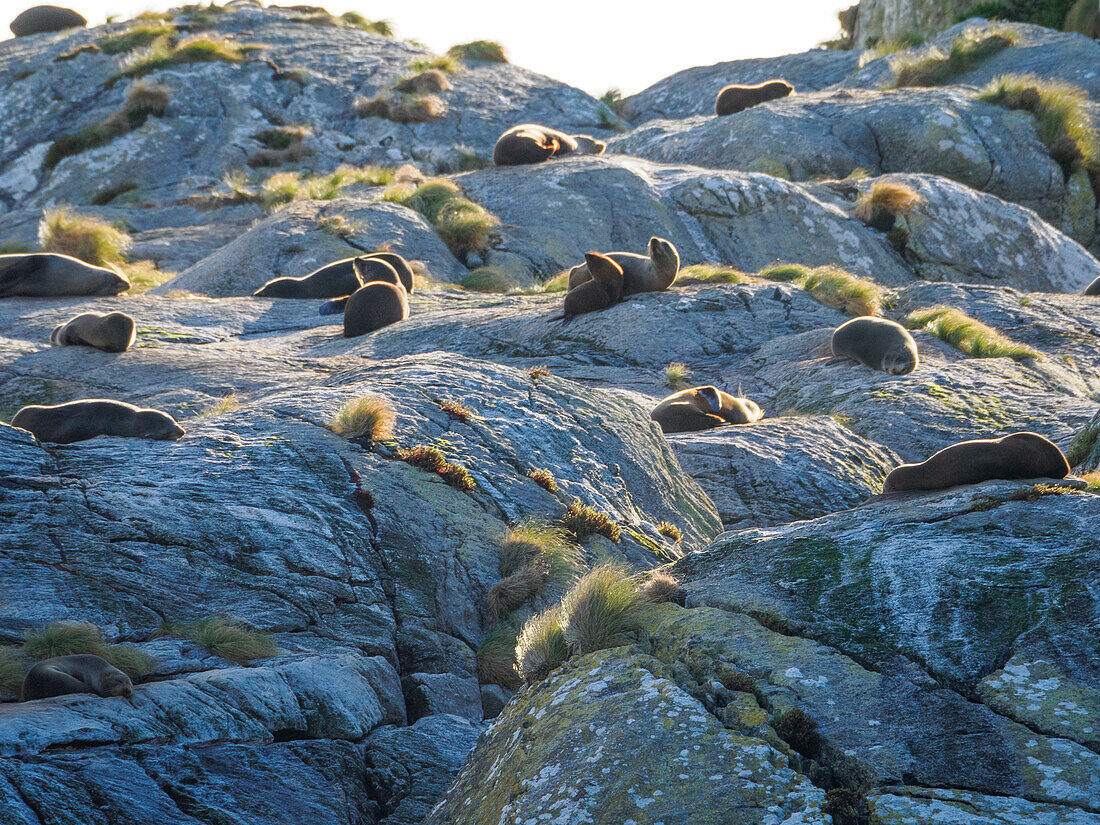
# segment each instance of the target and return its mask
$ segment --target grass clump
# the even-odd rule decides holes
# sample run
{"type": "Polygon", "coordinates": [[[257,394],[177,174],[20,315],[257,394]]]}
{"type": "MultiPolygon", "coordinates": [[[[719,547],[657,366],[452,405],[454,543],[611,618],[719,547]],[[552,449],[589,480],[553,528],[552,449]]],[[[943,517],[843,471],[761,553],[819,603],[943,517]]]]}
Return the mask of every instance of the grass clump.
{"type": "Polygon", "coordinates": [[[460,464],[447,461],[441,450],[435,447],[424,445],[418,445],[411,448],[405,448],[397,450],[397,458],[421,470],[437,474],[449,485],[463,492],[468,492],[476,488],[476,483],[467,469],[460,464]]]}
{"type": "Polygon", "coordinates": [[[582,503],[579,499],[575,499],[560,519],[562,526],[570,532],[579,541],[591,535],[598,534],[618,543],[622,529],[605,513],[582,503]]]}
{"type": "Polygon", "coordinates": [[[239,409],[240,403],[236,393],[231,393],[213,401],[203,407],[195,417],[201,419],[214,417],[228,413],[239,409]]]}
{"type": "Polygon", "coordinates": [[[162,270],[152,261],[146,259],[118,265],[123,273],[130,282],[131,286],[127,291],[127,295],[138,295],[168,281],[178,273],[168,270],[162,270]]]}
{"type": "Polygon", "coordinates": [[[855,791],[848,788],[838,787],[827,791],[824,811],[831,816],[834,825],[869,825],[871,818],[870,809],[866,797],[855,791]]]}
{"type": "Polygon", "coordinates": [[[380,396],[367,396],[351,400],[344,404],[330,423],[329,428],[335,433],[353,441],[372,443],[393,439],[395,414],[388,400],[380,396]]]}
{"type": "Polygon", "coordinates": [[[454,400],[447,399],[439,403],[440,408],[452,419],[468,423],[473,416],[473,412],[469,408],[454,400]]]}
{"type": "Polygon", "coordinates": [[[304,12],[291,18],[292,22],[303,23],[314,25],[358,29],[387,37],[393,37],[392,25],[387,20],[379,20],[373,21],[354,11],[346,12],[338,16],[320,9],[313,12],[304,12]]]}
{"type": "Polygon", "coordinates": [[[664,371],[665,384],[670,388],[676,389],[685,386],[693,373],[688,366],[681,362],[674,362],[667,365],[664,371]]]}
{"type": "Polygon", "coordinates": [[[526,476],[534,481],[539,486],[551,494],[556,494],[559,490],[556,480],[550,471],[544,468],[535,468],[527,471],[526,476]]]}
{"type": "Polygon", "coordinates": [[[817,722],[800,708],[793,708],[777,716],[772,723],[773,728],[778,736],[785,741],[797,752],[801,755],[808,758],[814,758],[820,754],[824,742],[817,730],[817,722]]]}
{"type": "Polygon", "coordinates": [[[525,682],[532,683],[543,679],[569,658],[569,648],[562,625],[562,607],[558,605],[533,616],[526,621],[518,635],[515,650],[516,666],[518,674],[525,682]]]}
{"type": "Polygon", "coordinates": [[[894,225],[896,216],[909,214],[924,198],[917,191],[901,183],[879,180],[874,183],[867,192],[861,195],[856,204],[854,215],[868,225],[882,231],[889,231],[894,225]]]}
{"type": "Polygon", "coordinates": [[[985,31],[974,29],[959,34],[952,43],[947,53],[935,48],[916,55],[900,57],[893,64],[895,76],[892,86],[896,88],[905,87],[926,87],[942,85],[955,76],[971,70],[993,55],[1018,42],[1018,37],[1011,31],[985,31]]]}
{"type": "Polygon", "coordinates": [[[731,267],[709,264],[696,264],[681,269],[676,280],[677,285],[704,284],[734,284],[751,282],[752,278],[744,273],[731,267]]]}
{"type": "Polygon", "coordinates": [[[462,261],[471,253],[481,253],[487,250],[493,241],[500,221],[478,205],[465,198],[457,184],[445,178],[430,178],[414,189],[404,186],[393,187],[383,195],[383,199],[399,203],[421,213],[433,226],[452,252],[462,261]]]}
{"type": "Polygon", "coordinates": [[[57,139],[49,148],[44,159],[44,166],[51,170],[63,159],[107,144],[116,138],[141,127],[150,116],[161,117],[169,101],[169,90],[163,87],[139,82],[132,85],[122,108],[103,120],[89,125],[76,132],[57,139]]]}
{"type": "Polygon", "coordinates": [[[971,356],[981,358],[1006,357],[1018,360],[1041,359],[1042,355],[1031,347],[1013,342],[1001,333],[956,309],[944,304],[913,311],[905,318],[905,325],[911,329],[924,330],[971,356]]]}
{"type": "Polygon", "coordinates": [[[27,671],[29,662],[18,648],[8,646],[0,647],[0,690],[11,694],[20,695],[21,687],[27,671]]]}
{"type": "Polygon", "coordinates": [[[452,89],[452,85],[448,79],[446,73],[439,69],[427,69],[412,76],[405,78],[394,85],[394,91],[404,94],[421,94],[448,91],[452,89]]]}
{"type": "Polygon", "coordinates": [[[681,542],[683,537],[682,531],[675,525],[667,521],[661,521],[657,528],[659,534],[668,538],[677,544],[681,542]]]}
{"type": "Polygon", "coordinates": [[[395,173],[393,168],[369,165],[364,167],[341,166],[328,175],[305,177],[299,172],[280,172],[270,176],[260,185],[259,198],[261,206],[268,212],[294,201],[305,200],[331,200],[339,197],[345,188],[357,184],[372,186],[382,186],[393,182],[395,173]]]}
{"type": "Polygon", "coordinates": [[[196,63],[223,62],[236,63],[244,61],[246,49],[229,39],[207,35],[197,35],[183,39],[172,46],[167,40],[157,40],[147,49],[138,53],[130,60],[113,80],[127,77],[138,78],[158,70],[185,64],[196,63]]]}
{"type": "Polygon", "coordinates": [[[276,656],[276,645],[267,634],[250,631],[240,625],[221,617],[211,617],[192,624],[166,624],[162,629],[163,633],[187,638],[223,658],[243,664],[256,659],[276,656]]]}
{"type": "Polygon", "coordinates": [[[489,592],[487,602],[491,610],[499,616],[506,615],[551,586],[558,589],[558,594],[573,581],[582,564],[581,552],[561,528],[540,521],[528,520],[508,529],[501,544],[499,565],[502,578],[489,592]]]}
{"type": "Polygon", "coordinates": [[[623,97],[620,89],[613,87],[605,92],[599,99],[602,103],[610,109],[613,113],[622,118],[627,117],[627,104],[623,97]]]}
{"type": "Polygon", "coordinates": [[[328,234],[345,239],[352,236],[357,232],[362,230],[362,225],[357,222],[351,222],[341,215],[334,215],[332,216],[325,216],[318,221],[318,227],[328,234]]]}
{"type": "Polygon", "coordinates": [[[506,293],[516,290],[518,286],[507,274],[495,267],[484,266],[473,270],[463,277],[460,283],[463,289],[479,292],[490,293],[506,293]]]}
{"type": "Polygon", "coordinates": [[[507,623],[502,623],[488,633],[476,653],[478,679],[481,684],[496,684],[511,690],[517,689],[523,684],[516,667],[516,649],[518,632],[515,627],[507,623]]]}
{"type": "Polygon", "coordinates": [[[917,32],[905,32],[896,37],[881,39],[860,55],[859,65],[862,67],[873,60],[892,54],[922,45],[925,41],[924,36],[917,32]]]}
{"type": "Polygon", "coordinates": [[[493,41],[479,40],[453,46],[447,51],[447,55],[458,60],[507,63],[508,61],[503,48],[500,44],[493,41]]]}
{"type": "Polygon", "coordinates": [[[304,125],[270,127],[252,136],[265,148],[250,155],[247,162],[250,167],[275,166],[299,160],[309,153],[303,141],[312,134],[312,129],[304,125]]]}
{"type": "Polygon", "coordinates": [[[1065,82],[1043,79],[1033,75],[1005,75],[995,79],[979,93],[978,99],[1011,109],[1030,112],[1036,119],[1038,136],[1047,147],[1053,160],[1059,164],[1067,177],[1081,165],[1093,173],[1100,169],[1100,142],[1088,111],[1089,95],[1081,88],[1065,82]]]}
{"type": "Polygon", "coordinates": [[[563,293],[567,291],[568,287],[569,271],[567,270],[558,273],[552,277],[544,281],[538,289],[541,293],[546,294],[563,293]]]}
{"type": "Polygon", "coordinates": [[[527,370],[527,373],[530,379],[537,385],[540,378],[548,377],[553,375],[545,365],[538,365],[527,370]]]}
{"type": "Polygon", "coordinates": [[[100,38],[97,42],[99,48],[104,54],[112,55],[129,52],[139,48],[148,47],[159,39],[169,37],[175,34],[177,30],[175,25],[164,21],[151,21],[134,24],[122,32],[100,38]]]}
{"type": "Polygon", "coordinates": [[[686,594],[678,580],[668,572],[662,571],[654,571],[641,586],[641,593],[650,603],[674,603],[684,606],[686,599],[686,594]]]}
{"type": "Polygon", "coordinates": [[[431,70],[436,70],[441,71],[447,74],[453,74],[459,71],[461,67],[457,59],[453,55],[448,55],[417,59],[410,62],[408,67],[414,72],[419,73],[431,70]]]}
{"type": "Polygon", "coordinates": [[[1100,421],[1095,420],[1084,427],[1076,436],[1065,453],[1067,460],[1071,467],[1079,465],[1089,457],[1095,447],[1097,439],[1100,434],[1100,421]]]}
{"type": "Polygon", "coordinates": [[[64,206],[45,211],[38,227],[38,234],[41,251],[65,254],[95,265],[112,265],[125,261],[126,253],[132,242],[128,233],[96,217],[77,215],[64,206]]]}
{"type": "Polygon", "coordinates": [[[610,563],[599,566],[582,577],[562,600],[562,630],[571,655],[582,655],[603,649],[619,646],[630,642],[632,632],[637,631],[646,601],[626,569],[619,564],[610,563]]]}
{"type": "Polygon", "coordinates": [[[381,94],[372,98],[356,97],[352,105],[358,117],[380,117],[400,124],[425,123],[445,117],[447,108],[443,100],[434,94],[404,95],[381,94]]]}
{"type": "Polygon", "coordinates": [[[798,264],[778,264],[763,269],[758,273],[760,278],[768,280],[794,283],[807,291],[821,303],[855,316],[880,315],[884,291],[870,280],[861,279],[835,266],[825,266],[812,269],[798,264]]]}
{"type": "Polygon", "coordinates": [[[60,656],[87,654],[99,656],[132,677],[147,675],[155,669],[155,660],[134,647],[126,645],[109,645],[104,641],[101,631],[94,624],[55,622],[37,631],[27,632],[22,652],[38,661],[60,656]]]}

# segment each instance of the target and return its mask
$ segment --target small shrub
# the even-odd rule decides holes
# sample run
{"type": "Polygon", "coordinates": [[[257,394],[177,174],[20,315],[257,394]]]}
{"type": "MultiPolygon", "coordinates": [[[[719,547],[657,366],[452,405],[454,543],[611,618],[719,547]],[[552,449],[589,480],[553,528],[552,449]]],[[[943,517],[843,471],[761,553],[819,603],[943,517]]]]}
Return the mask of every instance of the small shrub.
{"type": "Polygon", "coordinates": [[[502,46],[496,42],[483,40],[479,40],[453,46],[447,51],[447,55],[458,60],[507,63],[508,61],[502,46]]]}
{"type": "Polygon", "coordinates": [[[683,606],[686,600],[686,595],[684,590],[677,579],[666,571],[655,571],[646,579],[641,588],[642,595],[651,603],[674,603],[683,606]]]}
{"type": "Polygon", "coordinates": [[[195,417],[201,419],[214,417],[228,413],[239,409],[240,405],[239,400],[236,393],[231,393],[205,405],[195,417]]]}
{"type": "Polygon", "coordinates": [[[454,56],[448,55],[429,58],[422,58],[414,60],[409,63],[409,68],[413,71],[418,73],[435,69],[448,74],[453,74],[459,71],[461,67],[458,61],[454,56]]]}
{"type": "Polygon", "coordinates": [[[683,537],[682,532],[678,527],[671,523],[666,521],[661,521],[657,528],[660,535],[667,537],[677,544],[681,542],[683,537]]]}
{"type": "Polygon", "coordinates": [[[0,690],[11,694],[20,695],[21,687],[27,671],[29,662],[18,648],[6,646],[0,648],[0,690]]]}
{"type": "Polygon", "coordinates": [[[1018,42],[1017,36],[1011,31],[983,31],[979,29],[972,29],[964,32],[955,38],[948,53],[934,49],[915,55],[898,58],[892,67],[895,73],[894,87],[925,87],[941,85],[956,76],[972,69],[993,55],[1018,42]]]}
{"type": "Polygon", "coordinates": [[[928,332],[973,357],[1008,357],[1017,360],[1041,359],[1042,355],[1031,347],[1013,342],[1001,333],[954,308],[943,305],[938,305],[909,313],[904,324],[911,329],[920,329],[928,332]]]}
{"type": "Polygon", "coordinates": [[[676,280],[677,285],[702,284],[711,284],[744,283],[751,282],[753,279],[744,273],[733,268],[709,264],[696,264],[681,269],[676,280]]]}
{"type": "Polygon", "coordinates": [[[399,449],[396,458],[426,472],[432,472],[438,475],[449,485],[461,491],[467,492],[472,490],[476,487],[476,483],[467,469],[460,464],[447,461],[442,451],[435,447],[424,445],[418,445],[411,448],[399,449]]]}
{"type": "Polygon", "coordinates": [[[562,599],[562,629],[571,655],[581,655],[628,643],[631,639],[630,634],[638,629],[645,601],[626,569],[618,564],[609,563],[599,566],[582,577],[562,599]]]}
{"type": "Polygon", "coordinates": [[[473,416],[473,412],[468,408],[456,401],[452,400],[444,400],[439,403],[440,408],[447,413],[450,418],[468,423],[473,416]]]}
{"type": "Polygon", "coordinates": [[[222,617],[211,617],[192,624],[167,624],[161,629],[164,633],[187,638],[223,658],[243,664],[259,658],[268,658],[276,655],[277,651],[274,642],[267,634],[251,631],[222,617]]]}
{"type": "Polygon", "coordinates": [[[773,721],[772,726],[778,736],[789,744],[791,748],[806,758],[815,758],[820,754],[823,742],[821,737],[817,730],[817,722],[800,708],[793,708],[777,716],[773,721]]]}
{"type": "Polygon", "coordinates": [[[675,362],[668,364],[664,371],[664,377],[666,386],[675,389],[685,386],[692,373],[689,367],[685,364],[681,362],[675,362]]]}
{"type": "Polygon", "coordinates": [[[871,821],[870,809],[866,798],[857,792],[847,788],[835,788],[827,791],[824,811],[831,816],[834,825],[869,825],[871,821]]]}
{"type": "Polygon", "coordinates": [[[112,80],[127,77],[138,78],[157,70],[190,63],[225,62],[236,63],[245,60],[245,49],[231,40],[207,35],[196,35],[182,40],[174,45],[169,45],[167,41],[157,40],[145,51],[137,53],[112,80]]]}
{"type": "Polygon", "coordinates": [[[393,439],[395,414],[388,400],[380,396],[367,396],[348,401],[338,412],[329,426],[332,431],[350,440],[372,443],[393,439]]]}
{"type": "Polygon", "coordinates": [[[812,269],[796,264],[782,264],[763,268],[758,276],[767,280],[792,282],[809,292],[819,302],[852,315],[857,316],[880,314],[884,291],[870,280],[860,279],[837,267],[827,266],[812,269]]]}
{"type": "Polygon", "coordinates": [[[127,250],[132,243],[128,233],[98,218],[76,215],[65,207],[45,210],[38,228],[41,251],[65,254],[95,265],[117,264],[125,260],[127,250]]]}
{"type": "Polygon", "coordinates": [[[614,87],[607,90],[599,99],[605,106],[618,116],[625,118],[626,114],[627,106],[620,89],[614,87]]]}
{"type": "Polygon", "coordinates": [[[538,365],[527,370],[527,373],[530,379],[537,385],[540,378],[552,376],[552,374],[545,365],[538,365]]]}
{"type": "Polygon", "coordinates": [[[531,683],[544,679],[555,669],[569,658],[569,649],[562,626],[562,608],[558,605],[533,616],[525,622],[518,636],[515,651],[517,671],[526,682],[531,683]]]}
{"type": "Polygon", "coordinates": [[[175,25],[162,21],[155,21],[132,25],[124,31],[100,38],[97,42],[99,49],[104,53],[111,55],[118,54],[149,46],[160,38],[166,38],[175,34],[177,30],[175,25]]]}
{"type": "Polygon", "coordinates": [[[887,231],[893,227],[895,216],[909,214],[923,199],[919,193],[910,187],[900,183],[880,180],[875,182],[867,192],[862,195],[857,202],[854,213],[864,223],[887,231]]]}
{"type": "Polygon", "coordinates": [[[607,514],[581,503],[580,499],[574,499],[565,513],[560,519],[562,526],[571,532],[579,541],[591,535],[599,534],[615,542],[619,541],[621,529],[607,514]]]}
{"type": "Polygon", "coordinates": [[[516,656],[517,634],[516,628],[509,624],[502,623],[488,633],[476,652],[478,680],[482,684],[496,684],[511,690],[515,690],[523,684],[516,669],[516,656]]]}
{"type": "Polygon", "coordinates": [[[548,492],[555,494],[559,491],[555,478],[549,470],[544,468],[536,468],[527,471],[526,475],[534,481],[539,486],[548,492]]]}
{"type": "Polygon", "coordinates": [[[463,277],[460,283],[463,289],[479,292],[492,293],[507,293],[515,290],[518,286],[507,274],[494,267],[483,266],[473,270],[463,277]]]}

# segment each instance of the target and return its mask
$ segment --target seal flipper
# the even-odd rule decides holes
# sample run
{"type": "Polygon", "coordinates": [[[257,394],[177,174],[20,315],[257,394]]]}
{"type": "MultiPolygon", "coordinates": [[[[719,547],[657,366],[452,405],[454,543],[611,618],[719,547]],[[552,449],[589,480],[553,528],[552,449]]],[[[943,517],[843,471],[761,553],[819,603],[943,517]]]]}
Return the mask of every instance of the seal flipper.
{"type": "Polygon", "coordinates": [[[343,314],[347,302],[351,295],[340,298],[331,299],[322,304],[319,310],[319,314],[323,316],[338,314],[343,314]]]}

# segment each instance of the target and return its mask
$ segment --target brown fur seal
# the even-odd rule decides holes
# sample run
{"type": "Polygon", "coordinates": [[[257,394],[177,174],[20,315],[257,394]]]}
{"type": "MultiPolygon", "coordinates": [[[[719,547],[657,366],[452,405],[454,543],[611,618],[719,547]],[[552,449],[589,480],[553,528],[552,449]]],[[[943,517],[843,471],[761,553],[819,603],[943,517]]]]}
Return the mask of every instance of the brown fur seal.
{"type": "Polygon", "coordinates": [[[97,655],[79,654],[50,658],[34,664],[22,683],[22,700],[26,701],[77,693],[95,693],[102,697],[131,697],[133,690],[131,680],[126,674],[97,655]]]}
{"type": "MultiPolygon", "coordinates": [[[[408,294],[412,294],[414,290],[414,274],[407,260],[399,254],[385,251],[372,253],[361,257],[384,261],[392,267],[399,277],[401,283],[408,294]]],[[[368,278],[364,273],[360,272],[361,279],[364,284],[379,278],[368,278]]]]}
{"type": "Polygon", "coordinates": [[[71,256],[55,253],[31,253],[27,254],[0,254],[0,297],[11,296],[43,297],[50,296],[111,296],[120,294],[130,288],[130,283],[124,276],[114,270],[89,264],[71,256]]]}
{"type": "Polygon", "coordinates": [[[52,406],[28,405],[19,410],[10,422],[12,426],[28,430],[40,441],[66,444],[89,439],[103,435],[160,440],[178,440],[185,432],[170,415],[160,411],[140,408],[123,402],[101,399],[85,399],[52,406]]]}
{"type": "Polygon", "coordinates": [[[907,374],[915,370],[920,362],[915,341],[909,331],[896,322],[872,316],[862,316],[850,320],[839,326],[832,335],[831,347],[834,357],[854,360],[869,368],[895,375],[907,374]]]}
{"type": "MultiPolygon", "coordinates": [[[[608,252],[603,254],[617,263],[624,270],[623,297],[644,292],[661,291],[668,289],[676,279],[679,269],[680,258],[674,245],[668,240],[651,236],[647,246],[647,256],[626,252],[608,252]]],[[[586,264],[571,268],[568,280],[570,290],[590,279],[590,274],[586,264]]]]}
{"type": "Polygon", "coordinates": [[[623,287],[623,270],[617,263],[608,257],[595,253],[586,253],[585,258],[587,267],[592,277],[567,292],[564,301],[564,318],[569,319],[577,315],[607,309],[620,301],[623,287]]]}
{"type": "Polygon", "coordinates": [[[1086,287],[1082,294],[1085,296],[1100,296],[1100,276],[1086,287]]]}
{"type": "Polygon", "coordinates": [[[16,37],[22,37],[42,33],[59,31],[70,28],[85,27],[87,23],[86,19],[78,13],[70,9],[51,5],[38,5],[27,9],[22,12],[11,21],[9,28],[16,37]]]}
{"type": "Polygon", "coordinates": [[[721,426],[753,423],[763,418],[763,412],[755,402],[746,398],[736,397],[708,385],[684,390],[670,395],[657,404],[651,412],[651,418],[659,423],[664,433],[692,432],[721,426]]]}
{"type": "Polygon", "coordinates": [[[788,96],[794,91],[793,87],[784,80],[771,80],[755,85],[740,85],[734,84],[724,87],[719,93],[716,99],[715,110],[716,115],[723,116],[736,113],[768,101],[788,96]]]}
{"type": "Polygon", "coordinates": [[[409,312],[407,296],[402,286],[384,282],[373,282],[364,285],[348,298],[344,310],[344,337],[356,337],[408,318],[409,312]]]}
{"type": "Polygon", "coordinates": [[[913,490],[936,490],[997,479],[1064,478],[1071,472],[1067,460],[1059,448],[1043,436],[1028,432],[1019,432],[997,439],[980,439],[961,442],[942,449],[922,463],[901,465],[890,472],[884,482],[883,493],[913,490]]]}
{"type": "Polygon", "coordinates": [[[606,143],[586,135],[569,135],[554,129],[536,124],[521,124],[504,131],[494,146],[493,161],[495,166],[533,164],[555,157],[571,154],[587,154],[600,155],[606,148],[606,143]]]}
{"type": "Polygon", "coordinates": [[[90,312],[76,316],[66,323],[55,328],[49,337],[52,346],[81,345],[88,346],[112,353],[125,352],[134,343],[136,327],[134,319],[125,313],[117,312],[105,314],[90,312]]]}
{"type": "Polygon", "coordinates": [[[336,261],[321,267],[302,278],[282,277],[271,280],[253,294],[257,297],[304,299],[317,298],[335,298],[349,295],[358,289],[362,283],[356,271],[355,262],[360,256],[336,261]]]}

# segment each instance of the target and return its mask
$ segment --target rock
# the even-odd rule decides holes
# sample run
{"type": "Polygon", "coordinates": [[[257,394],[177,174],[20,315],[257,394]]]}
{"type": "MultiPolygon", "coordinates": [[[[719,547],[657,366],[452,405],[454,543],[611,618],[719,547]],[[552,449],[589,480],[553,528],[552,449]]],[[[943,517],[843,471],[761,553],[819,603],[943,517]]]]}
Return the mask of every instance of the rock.
{"type": "Polygon", "coordinates": [[[55,32],[71,28],[86,26],[87,22],[83,16],[68,8],[50,5],[41,5],[28,8],[19,14],[11,21],[9,28],[16,37],[24,37],[41,33],[55,32]]]}
{"type": "Polygon", "coordinates": [[[436,674],[414,673],[406,678],[404,686],[406,701],[411,716],[414,721],[434,714],[449,713],[476,723],[482,720],[483,712],[480,694],[476,678],[463,678],[453,674],[443,673],[436,674]]]}
{"type": "Polygon", "coordinates": [[[480,686],[480,691],[484,719],[492,719],[498,716],[512,696],[512,692],[498,685],[492,684],[485,684],[480,686]]]}
{"type": "Polygon", "coordinates": [[[915,34],[928,36],[940,31],[952,22],[955,16],[969,9],[972,4],[969,0],[860,0],[855,17],[853,32],[853,40],[857,50],[869,47],[880,41],[888,41],[915,34]]]}

